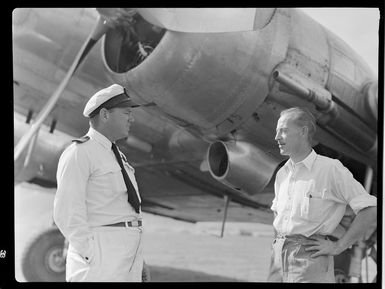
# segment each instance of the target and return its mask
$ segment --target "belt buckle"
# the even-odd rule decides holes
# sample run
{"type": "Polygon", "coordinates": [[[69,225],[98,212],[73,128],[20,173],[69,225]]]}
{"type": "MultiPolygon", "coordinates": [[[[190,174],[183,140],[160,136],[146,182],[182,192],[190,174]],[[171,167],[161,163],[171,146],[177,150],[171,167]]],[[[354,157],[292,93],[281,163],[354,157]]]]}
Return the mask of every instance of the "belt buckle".
{"type": "Polygon", "coordinates": [[[128,221],[124,222],[125,224],[125,226],[126,228],[131,227],[139,227],[139,221],[137,220],[133,221],[128,221]]]}
{"type": "Polygon", "coordinates": [[[132,222],[132,225],[136,227],[139,227],[140,225],[139,220],[136,220],[132,222]]]}

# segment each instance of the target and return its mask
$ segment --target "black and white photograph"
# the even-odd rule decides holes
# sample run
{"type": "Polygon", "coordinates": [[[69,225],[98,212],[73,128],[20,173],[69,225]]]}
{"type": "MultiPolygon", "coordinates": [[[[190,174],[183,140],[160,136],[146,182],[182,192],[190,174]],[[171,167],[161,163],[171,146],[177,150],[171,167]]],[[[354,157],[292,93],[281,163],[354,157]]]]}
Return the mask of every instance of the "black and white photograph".
{"type": "Polygon", "coordinates": [[[381,248],[377,246],[377,235],[381,241],[383,154],[383,51],[383,7],[257,8],[212,7],[208,8],[70,8],[20,7],[12,10],[13,132],[14,140],[14,185],[13,200],[14,252],[0,246],[0,259],[12,258],[10,284],[67,282],[152,283],[162,282],[291,283],[382,283],[381,248]]]}

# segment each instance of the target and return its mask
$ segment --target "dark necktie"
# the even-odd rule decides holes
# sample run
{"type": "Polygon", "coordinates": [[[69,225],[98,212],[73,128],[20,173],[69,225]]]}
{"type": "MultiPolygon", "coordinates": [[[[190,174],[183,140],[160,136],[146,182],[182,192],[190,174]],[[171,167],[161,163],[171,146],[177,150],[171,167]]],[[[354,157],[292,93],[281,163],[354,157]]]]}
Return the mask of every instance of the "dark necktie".
{"type": "Polygon", "coordinates": [[[116,145],[117,144],[112,143],[112,149],[118,162],[122,172],[125,184],[126,184],[128,196],[128,201],[133,207],[137,213],[139,213],[140,203],[134,187],[133,186],[131,182],[123,165],[121,156],[116,145]]]}

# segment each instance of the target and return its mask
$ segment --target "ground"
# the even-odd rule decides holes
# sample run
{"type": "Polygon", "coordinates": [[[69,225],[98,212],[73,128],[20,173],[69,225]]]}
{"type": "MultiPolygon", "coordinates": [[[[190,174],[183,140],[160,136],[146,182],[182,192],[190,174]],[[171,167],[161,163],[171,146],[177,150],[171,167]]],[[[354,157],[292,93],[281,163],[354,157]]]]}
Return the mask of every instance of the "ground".
{"type": "MultiPolygon", "coordinates": [[[[219,238],[221,223],[198,223],[194,224],[145,213],[143,215],[145,232],[143,237],[144,247],[144,258],[150,268],[152,281],[166,281],[199,282],[203,281],[228,282],[240,281],[265,282],[270,258],[270,246],[272,239],[272,226],[253,224],[243,224],[230,223],[226,224],[224,238],[219,238]]],[[[15,187],[15,277],[18,282],[26,282],[21,270],[21,259],[24,248],[33,237],[45,229],[50,227],[52,223],[52,210],[54,194],[54,189],[46,189],[30,184],[22,184],[15,187]]]]}
{"type": "MultiPolygon", "coordinates": [[[[143,236],[145,261],[149,266],[151,274],[151,281],[158,282],[265,282],[270,261],[270,246],[273,236],[273,230],[271,226],[259,224],[245,223],[226,223],[224,237],[220,239],[221,224],[204,222],[193,224],[151,214],[143,213],[145,231],[143,236]]],[[[52,212],[55,189],[45,189],[35,185],[27,184],[20,184],[15,187],[15,279],[19,282],[26,282],[21,269],[21,260],[24,249],[32,238],[53,224],[52,212]]],[[[372,280],[376,273],[375,263],[369,258],[369,280],[372,280]]],[[[363,277],[365,282],[366,278],[365,267],[363,261],[363,277]]]]}

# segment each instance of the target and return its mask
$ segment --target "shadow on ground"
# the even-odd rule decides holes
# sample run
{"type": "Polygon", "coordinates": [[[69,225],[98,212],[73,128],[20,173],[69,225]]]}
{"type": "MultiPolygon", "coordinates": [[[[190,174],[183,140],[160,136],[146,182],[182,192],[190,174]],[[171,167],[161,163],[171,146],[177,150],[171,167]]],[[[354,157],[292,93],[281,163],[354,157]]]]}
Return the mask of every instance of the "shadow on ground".
{"type": "Polygon", "coordinates": [[[232,278],[227,278],[222,276],[206,274],[206,273],[196,271],[181,269],[177,269],[169,267],[165,267],[153,266],[149,265],[151,280],[150,282],[241,282],[243,281],[232,278]]]}

